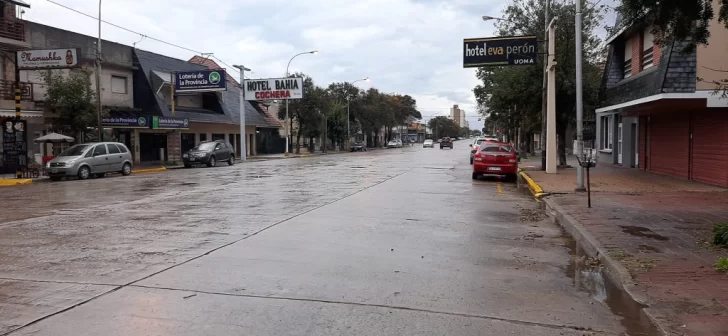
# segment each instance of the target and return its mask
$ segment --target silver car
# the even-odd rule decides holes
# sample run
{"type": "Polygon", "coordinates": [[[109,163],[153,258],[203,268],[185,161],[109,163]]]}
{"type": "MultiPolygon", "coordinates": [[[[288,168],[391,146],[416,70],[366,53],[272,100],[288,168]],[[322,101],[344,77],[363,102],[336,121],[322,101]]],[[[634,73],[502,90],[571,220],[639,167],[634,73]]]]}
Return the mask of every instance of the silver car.
{"type": "Polygon", "coordinates": [[[86,179],[93,175],[101,177],[108,173],[113,173],[118,172],[125,176],[131,174],[132,166],[132,156],[128,149],[124,144],[112,142],[102,142],[100,143],[90,143],[74,145],[63,152],[56,157],[47,164],[46,170],[51,180],[57,181],[64,177],[77,177],[80,179],[86,179]]]}

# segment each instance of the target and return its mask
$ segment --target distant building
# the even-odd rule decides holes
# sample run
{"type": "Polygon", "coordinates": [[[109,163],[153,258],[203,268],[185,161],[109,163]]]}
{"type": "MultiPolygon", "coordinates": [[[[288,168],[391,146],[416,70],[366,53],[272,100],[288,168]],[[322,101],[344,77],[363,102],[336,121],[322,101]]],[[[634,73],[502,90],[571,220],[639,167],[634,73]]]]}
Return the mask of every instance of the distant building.
{"type": "Polygon", "coordinates": [[[450,119],[454,121],[460,127],[467,127],[468,125],[465,114],[464,110],[460,109],[458,105],[453,105],[453,106],[450,110],[450,119]]]}

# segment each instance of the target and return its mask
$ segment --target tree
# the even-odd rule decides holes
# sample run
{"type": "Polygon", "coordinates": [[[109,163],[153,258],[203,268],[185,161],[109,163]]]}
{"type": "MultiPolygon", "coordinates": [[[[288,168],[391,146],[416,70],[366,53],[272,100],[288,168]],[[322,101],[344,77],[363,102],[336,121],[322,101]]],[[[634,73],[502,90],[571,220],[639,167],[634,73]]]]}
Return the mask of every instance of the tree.
{"type": "MultiPolygon", "coordinates": [[[[641,22],[654,27],[663,34],[657,34],[658,42],[660,36],[682,40],[690,40],[698,44],[707,44],[710,33],[708,29],[711,22],[715,17],[715,9],[711,0],[622,0],[622,5],[617,8],[623,17],[623,27],[629,27],[641,22]]],[[[728,28],[728,1],[721,0],[718,9],[718,21],[728,28]]]]}
{"type": "MultiPolygon", "coordinates": [[[[288,103],[290,121],[289,122],[291,126],[294,120],[298,123],[299,131],[295,134],[296,138],[296,153],[300,153],[300,141],[302,136],[309,138],[314,138],[319,136],[321,121],[321,116],[319,110],[319,105],[321,99],[315,90],[315,86],[311,77],[301,73],[294,73],[288,77],[299,77],[303,78],[303,89],[304,93],[303,98],[290,100],[288,103]]],[[[285,108],[279,110],[279,119],[285,119],[285,108]]],[[[293,135],[291,131],[289,142],[293,144],[293,135]]],[[[289,129],[293,129],[289,125],[289,129]]]]}
{"type": "Polygon", "coordinates": [[[91,87],[91,71],[84,69],[74,69],[67,73],[57,70],[52,70],[42,73],[42,77],[46,84],[45,104],[47,109],[52,112],[57,116],[54,127],[58,129],[67,129],[74,137],[80,132],[86,132],[88,128],[97,126],[97,120],[98,116],[95,101],[96,93],[91,87]]]}
{"type": "Polygon", "coordinates": [[[459,134],[459,126],[452,120],[444,116],[438,116],[429,120],[428,125],[436,139],[444,137],[457,137],[459,134]]]}
{"type": "MultiPolygon", "coordinates": [[[[543,75],[542,64],[538,66],[514,66],[479,68],[476,75],[482,82],[473,90],[479,105],[486,106],[488,111],[486,122],[487,128],[495,127],[514,138],[514,130],[520,127],[525,134],[537,130],[541,122],[542,85],[543,75]]],[[[556,22],[556,49],[558,62],[556,74],[557,133],[559,137],[559,154],[560,164],[566,164],[565,146],[567,128],[575,122],[576,109],[575,74],[575,34],[574,30],[575,4],[568,3],[551,3],[551,13],[559,18],[556,22]]],[[[586,0],[582,7],[583,23],[583,91],[585,115],[593,114],[597,103],[601,72],[597,64],[602,60],[601,40],[594,32],[599,27],[605,11],[604,6],[586,0]]],[[[498,32],[499,36],[520,35],[544,36],[544,1],[530,0],[513,0],[504,11],[504,20],[498,23],[498,32]]]]}

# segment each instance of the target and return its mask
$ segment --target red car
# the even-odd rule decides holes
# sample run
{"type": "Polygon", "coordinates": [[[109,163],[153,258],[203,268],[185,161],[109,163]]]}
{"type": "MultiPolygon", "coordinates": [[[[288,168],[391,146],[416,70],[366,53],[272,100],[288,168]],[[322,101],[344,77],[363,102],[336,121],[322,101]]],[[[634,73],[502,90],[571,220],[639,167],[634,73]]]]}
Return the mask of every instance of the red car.
{"type": "Polygon", "coordinates": [[[503,176],[511,180],[515,180],[518,168],[518,154],[510,144],[494,142],[482,142],[479,147],[473,158],[473,166],[472,179],[478,179],[478,177],[485,175],[492,175],[503,176]]]}

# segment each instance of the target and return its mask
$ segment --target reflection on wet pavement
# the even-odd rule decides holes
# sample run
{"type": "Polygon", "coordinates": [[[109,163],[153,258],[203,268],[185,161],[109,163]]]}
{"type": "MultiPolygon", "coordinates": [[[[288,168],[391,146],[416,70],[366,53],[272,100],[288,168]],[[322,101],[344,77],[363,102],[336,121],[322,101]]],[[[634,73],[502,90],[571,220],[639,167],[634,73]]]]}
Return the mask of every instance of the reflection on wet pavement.
{"type": "Polygon", "coordinates": [[[618,318],[585,292],[575,291],[572,281],[562,273],[569,262],[567,243],[556,226],[536,215],[539,206],[520,194],[513,185],[490,181],[471,181],[467,150],[440,151],[415,147],[342,155],[256,162],[228,167],[173,170],[157,174],[38,184],[12,190],[3,201],[11,206],[0,214],[0,335],[13,330],[13,335],[135,335],[146,334],[193,335],[374,334],[405,335],[440,334],[480,335],[485,327],[499,334],[542,335],[616,334],[622,330],[618,318]]]}

